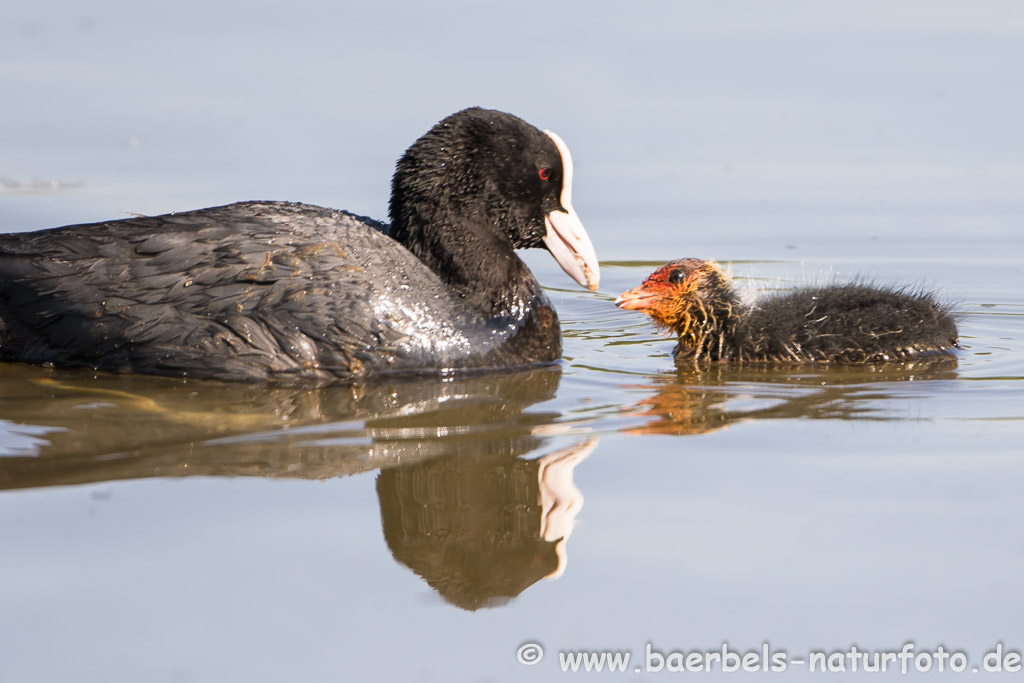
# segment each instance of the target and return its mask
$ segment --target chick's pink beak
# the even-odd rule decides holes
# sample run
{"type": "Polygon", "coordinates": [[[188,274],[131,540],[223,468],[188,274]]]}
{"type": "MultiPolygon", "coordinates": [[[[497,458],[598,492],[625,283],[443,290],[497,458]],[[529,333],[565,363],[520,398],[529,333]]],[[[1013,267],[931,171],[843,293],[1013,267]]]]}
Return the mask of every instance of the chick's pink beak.
{"type": "Polygon", "coordinates": [[[623,293],[615,300],[615,304],[621,308],[628,310],[635,310],[646,311],[656,306],[659,296],[651,293],[645,289],[645,285],[641,285],[633,289],[623,293]]]}

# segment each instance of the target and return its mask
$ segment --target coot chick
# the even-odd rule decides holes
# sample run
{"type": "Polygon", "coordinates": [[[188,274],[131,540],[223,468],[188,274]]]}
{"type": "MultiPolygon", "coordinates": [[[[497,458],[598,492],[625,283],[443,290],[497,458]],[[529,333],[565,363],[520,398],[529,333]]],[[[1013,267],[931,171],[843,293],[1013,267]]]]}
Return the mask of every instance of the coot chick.
{"type": "Polygon", "coordinates": [[[384,373],[415,373],[528,365],[556,361],[561,353],[560,325],[551,304],[514,249],[544,247],[571,277],[592,290],[598,287],[599,268],[592,244],[571,203],[573,164],[564,141],[507,113],[471,107],[445,118],[418,140],[398,160],[392,182],[389,225],[339,210],[286,202],[244,202],[214,208],[0,236],[0,360],[82,366],[114,371],[233,380],[283,379],[345,380],[384,373]]]}
{"type": "Polygon", "coordinates": [[[625,309],[638,310],[653,317],[656,323],[679,335],[675,358],[695,363],[782,364],[811,362],[828,363],[869,364],[910,360],[938,354],[948,354],[959,345],[957,327],[949,309],[928,293],[856,283],[803,288],[794,292],[771,295],[750,304],[743,303],[717,262],[690,258],[668,263],[651,274],[640,286],[619,296],[615,304],[625,309]]]}

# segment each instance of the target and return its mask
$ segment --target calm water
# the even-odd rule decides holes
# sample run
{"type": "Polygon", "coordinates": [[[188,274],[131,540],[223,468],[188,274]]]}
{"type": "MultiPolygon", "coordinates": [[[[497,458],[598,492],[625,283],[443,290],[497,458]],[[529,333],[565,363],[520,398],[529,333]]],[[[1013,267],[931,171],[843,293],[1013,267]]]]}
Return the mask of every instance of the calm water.
{"type": "Polygon", "coordinates": [[[105,375],[11,365],[0,367],[0,681],[560,681],[559,650],[629,650],[631,678],[672,677],[669,672],[635,674],[649,643],[660,652],[706,649],[810,651],[932,649],[962,650],[973,669],[996,644],[1023,649],[1024,486],[1024,194],[1024,9],[1017,2],[749,2],[609,9],[586,3],[370,5],[180,2],[154,9],[122,2],[16,4],[0,12],[0,230],[16,231],[257,198],[305,200],[384,217],[393,159],[438,118],[473,103],[508,110],[564,136],[578,161],[574,201],[604,261],[598,294],[577,290],[545,253],[524,255],[559,307],[566,358],[559,368],[461,379],[305,390],[105,375]],[[610,301],[666,260],[687,256],[719,259],[751,294],[855,276],[927,286],[957,305],[964,347],[955,364],[867,369],[676,372],[667,341],[641,316],[615,308],[610,301]],[[525,667],[515,655],[528,642],[544,646],[543,661],[525,667]]]}

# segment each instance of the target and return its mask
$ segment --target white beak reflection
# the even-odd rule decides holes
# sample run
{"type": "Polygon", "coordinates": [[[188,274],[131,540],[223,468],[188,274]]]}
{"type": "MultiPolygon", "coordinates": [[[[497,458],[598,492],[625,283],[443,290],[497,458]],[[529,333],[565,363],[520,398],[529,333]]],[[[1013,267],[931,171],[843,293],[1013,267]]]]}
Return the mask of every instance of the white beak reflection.
{"type": "Polygon", "coordinates": [[[594,451],[598,442],[598,437],[592,437],[586,441],[539,458],[540,465],[538,475],[540,487],[541,521],[541,536],[545,541],[554,542],[558,561],[557,567],[545,578],[556,579],[564,573],[567,563],[566,543],[572,532],[575,525],[575,520],[584,502],[584,497],[573,481],[574,468],[594,451]]]}

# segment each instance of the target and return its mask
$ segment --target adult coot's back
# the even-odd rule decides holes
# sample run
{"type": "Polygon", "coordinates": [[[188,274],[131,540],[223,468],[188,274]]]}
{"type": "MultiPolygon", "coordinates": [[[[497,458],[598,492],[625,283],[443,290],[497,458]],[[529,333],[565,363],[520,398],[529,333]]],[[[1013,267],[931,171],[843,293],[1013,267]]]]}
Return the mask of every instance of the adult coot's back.
{"type": "Polygon", "coordinates": [[[555,361],[561,354],[560,328],[554,309],[514,249],[545,246],[574,280],[595,290],[599,279],[597,255],[571,204],[572,161],[567,147],[554,133],[542,132],[507,113],[474,108],[450,115],[413,144],[398,162],[392,183],[390,226],[342,211],[285,202],[247,202],[203,210],[0,236],[0,359],[94,367],[107,370],[236,380],[274,378],[348,379],[387,372],[433,372],[464,368],[493,368],[555,361]]]}

